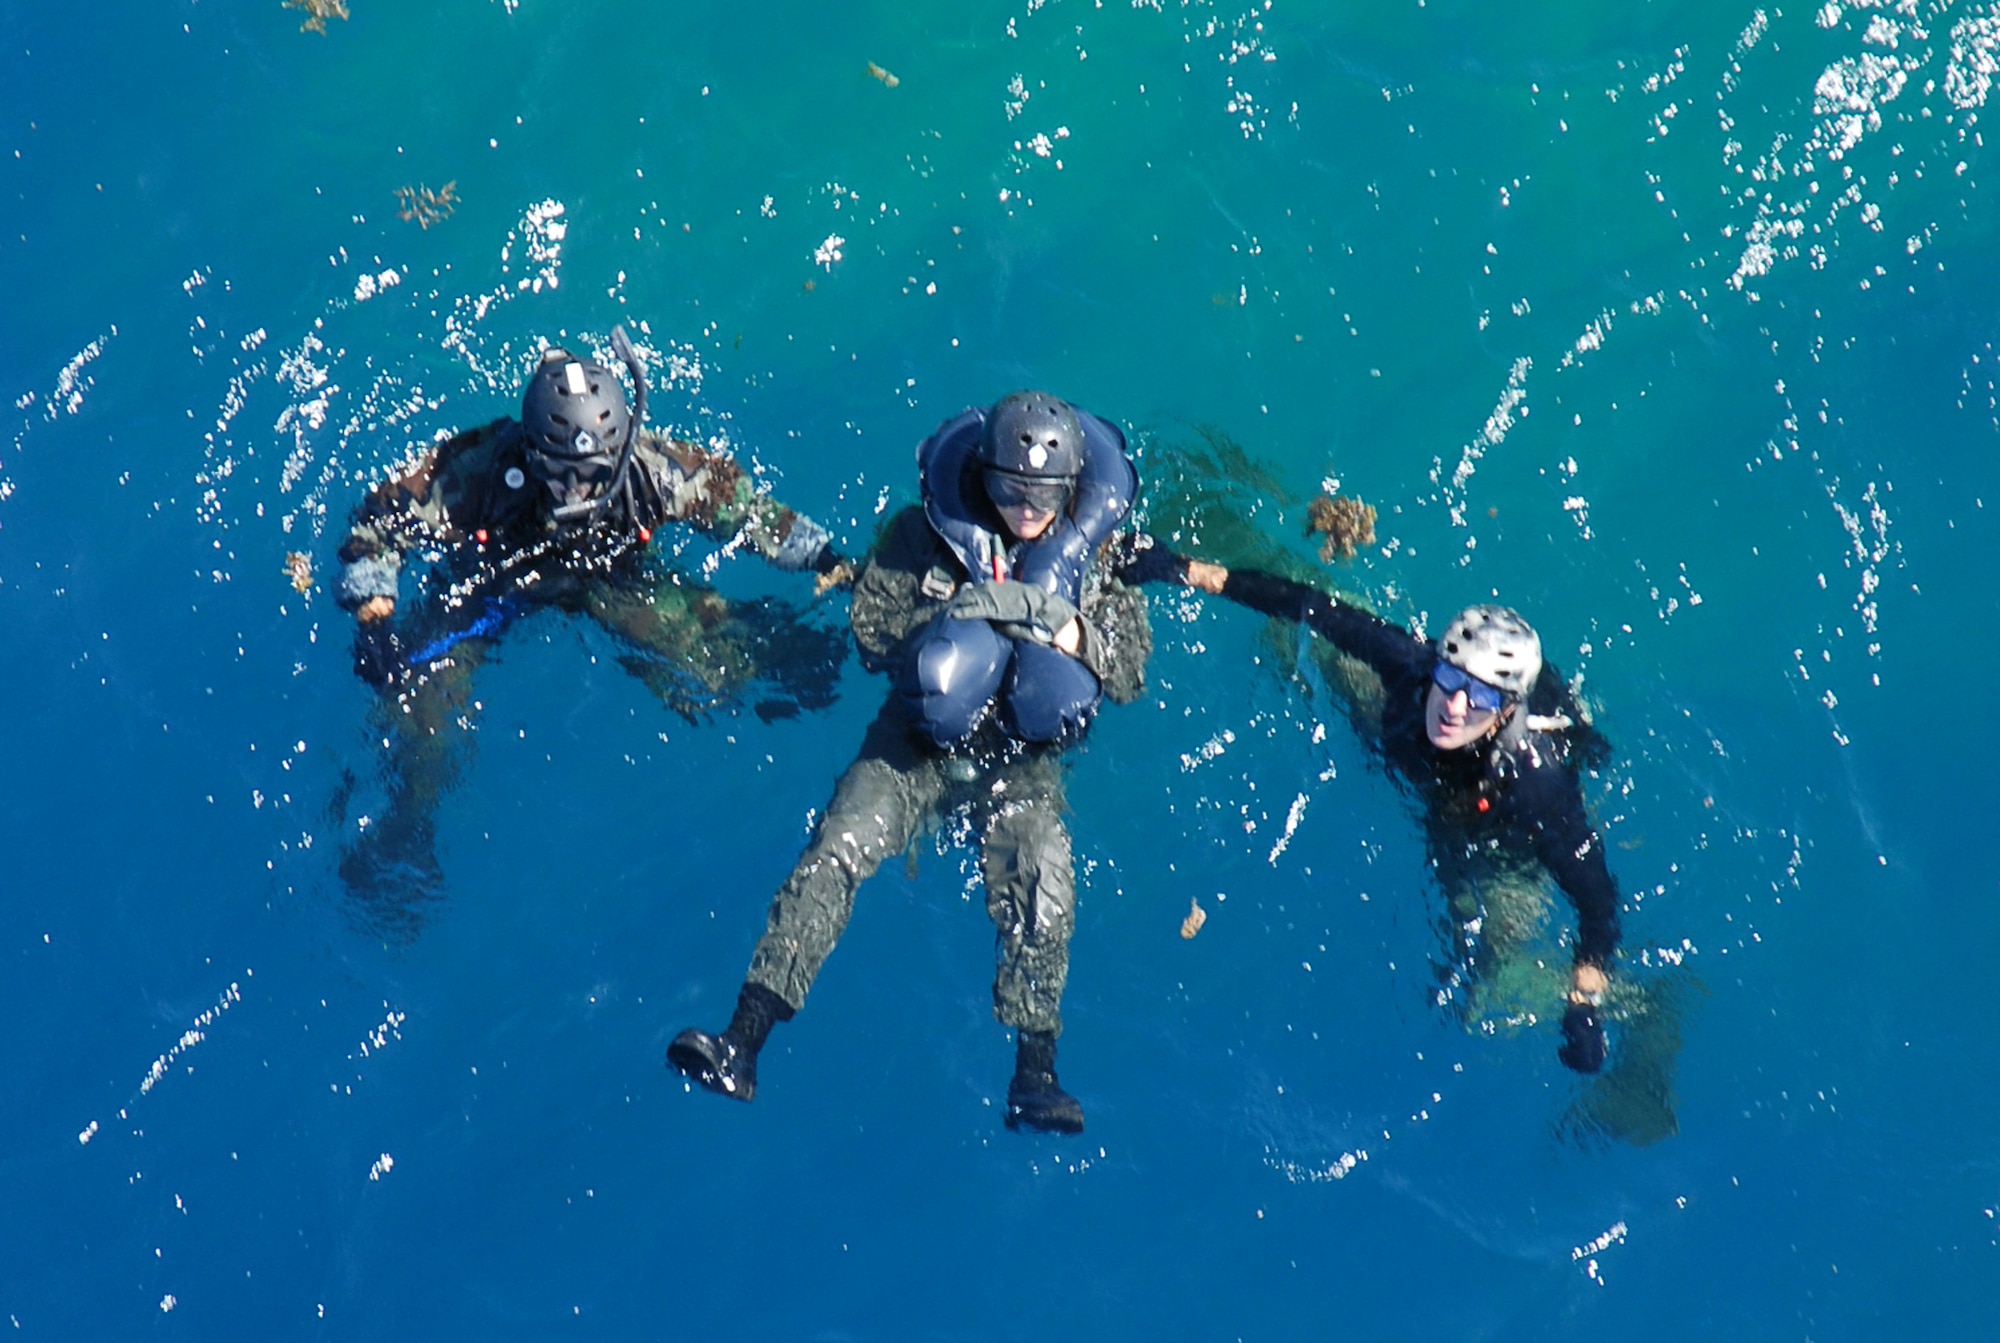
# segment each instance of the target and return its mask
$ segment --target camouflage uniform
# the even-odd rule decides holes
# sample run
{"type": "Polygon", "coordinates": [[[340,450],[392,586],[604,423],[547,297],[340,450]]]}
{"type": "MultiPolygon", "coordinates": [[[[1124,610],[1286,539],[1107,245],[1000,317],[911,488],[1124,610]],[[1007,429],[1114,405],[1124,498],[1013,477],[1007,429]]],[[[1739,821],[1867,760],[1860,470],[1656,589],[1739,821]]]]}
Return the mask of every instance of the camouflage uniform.
{"type": "MultiPolygon", "coordinates": [[[[1019,1030],[1057,1035],[1076,903],[1070,840],[1065,826],[1061,748],[1012,743],[990,722],[967,748],[945,753],[917,738],[902,697],[893,694],[866,734],[859,756],[843,775],[811,843],[774,899],[746,979],[798,1010],[849,920],[857,887],[887,859],[905,851],[924,826],[963,808],[982,837],[982,865],[989,915],[998,930],[994,1010],[1001,1023],[1019,1030]]],[[[850,617],[863,665],[873,672],[902,667],[912,641],[944,608],[968,576],[918,507],[899,513],[855,587],[850,617]]],[[[1143,668],[1152,644],[1143,595],[1114,578],[1102,554],[1086,578],[1080,612],[1099,636],[1091,665],[1113,703],[1129,703],[1143,691],[1143,668]]]]}
{"type": "MultiPolygon", "coordinates": [[[[343,567],[339,598],[351,610],[375,596],[395,597],[403,554],[418,547],[443,550],[447,572],[477,567],[481,556],[463,553],[471,541],[512,565],[537,547],[562,541],[556,565],[531,565],[545,579],[588,558],[549,516],[544,494],[528,470],[529,442],[518,421],[505,418],[459,435],[422,455],[410,469],[371,490],[339,552],[343,567]]],[[[687,522],[712,537],[747,547],[783,570],[815,568],[825,556],[830,537],[815,523],[758,491],[751,477],[731,457],[642,429],[634,453],[634,500],[617,536],[598,526],[586,530],[598,551],[624,550],[666,522],[687,522]]]]}
{"type": "Polygon", "coordinates": [[[754,709],[767,720],[830,704],[845,642],[839,631],[805,621],[796,610],[776,601],[732,603],[648,553],[652,530],[682,521],[719,541],[754,552],[782,570],[831,570],[838,560],[822,527],[758,491],[752,478],[730,457],[641,429],[633,450],[630,484],[592,523],[563,528],[550,515],[548,494],[528,469],[529,440],[517,420],[504,418],[450,439],[368,493],[338,554],[344,565],[337,598],[350,611],[377,597],[397,598],[401,567],[412,552],[431,562],[423,593],[393,618],[359,627],[356,670],[384,692],[372,716],[387,752],[389,806],[342,859],[341,873],[377,931],[404,939],[416,930],[418,903],[433,897],[440,877],[432,850],[432,820],[439,797],[455,784],[470,737],[454,729],[472,710],[472,675],[512,619],[545,606],[589,617],[626,647],[620,661],[671,709],[689,719],[734,706],[755,689],[754,709]]]}

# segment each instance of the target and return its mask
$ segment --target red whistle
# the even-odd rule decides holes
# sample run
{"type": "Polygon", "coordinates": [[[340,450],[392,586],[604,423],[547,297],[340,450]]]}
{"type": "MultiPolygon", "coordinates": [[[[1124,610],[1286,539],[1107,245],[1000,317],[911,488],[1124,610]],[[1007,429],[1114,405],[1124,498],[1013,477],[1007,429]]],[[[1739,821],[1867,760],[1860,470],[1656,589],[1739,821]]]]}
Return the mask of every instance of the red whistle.
{"type": "Polygon", "coordinates": [[[642,544],[646,544],[650,543],[652,533],[650,529],[642,526],[637,529],[637,535],[642,544]]]}
{"type": "Polygon", "coordinates": [[[475,539],[478,544],[485,545],[489,538],[487,529],[482,528],[475,531],[475,539]]]}
{"type": "Polygon", "coordinates": [[[1484,813],[1490,809],[1491,804],[1489,799],[1485,797],[1481,797],[1477,800],[1476,807],[1479,812],[1484,813]]]}

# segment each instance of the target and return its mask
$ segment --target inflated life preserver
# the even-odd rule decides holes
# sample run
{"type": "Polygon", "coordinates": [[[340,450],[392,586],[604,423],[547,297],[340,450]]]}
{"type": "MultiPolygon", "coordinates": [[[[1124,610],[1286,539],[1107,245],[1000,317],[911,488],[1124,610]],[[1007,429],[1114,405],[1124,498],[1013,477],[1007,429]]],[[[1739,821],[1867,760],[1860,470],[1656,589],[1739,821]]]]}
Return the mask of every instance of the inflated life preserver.
{"type": "Polygon", "coordinates": [[[951,548],[974,582],[995,581],[1005,577],[1037,584],[1076,603],[1091,555],[1130,513],[1137,490],[1137,473],[1127,454],[1124,435],[1113,423],[1074,407],[1084,438],[1083,466],[1070,507],[1040,538],[1008,547],[980,485],[978,451],[987,411],[974,407],[949,420],[920,445],[917,452],[926,514],[934,529],[951,548]]]}
{"type": "MultiPolygon", "coordinates": [[[[1124,436],[1116,426],[1081,409],[1075,410],[1084,435],[1083,465],[1070,506],[1038,539],[1008,545],[997,514],[984,497],[978,452],[987,412],[975,407],[944,423],[917,449],[927,519],[975,583],[1011,580],[1036,584],[1078,606],[1091,557],[1130,512],[1136,495],[1137,472],[1126,453],[1124,436]]],[[[941,614],[918,639],[904,670],[901,688],[920,732],[941,747],[967,739],[993,708],[1006,732],[1020,741],[1055,742],[1082,730],[1102,697],[1100,681],[1080,660],[1040,643],[1008,639],[985,620],[960,620],[941,614]]]]}

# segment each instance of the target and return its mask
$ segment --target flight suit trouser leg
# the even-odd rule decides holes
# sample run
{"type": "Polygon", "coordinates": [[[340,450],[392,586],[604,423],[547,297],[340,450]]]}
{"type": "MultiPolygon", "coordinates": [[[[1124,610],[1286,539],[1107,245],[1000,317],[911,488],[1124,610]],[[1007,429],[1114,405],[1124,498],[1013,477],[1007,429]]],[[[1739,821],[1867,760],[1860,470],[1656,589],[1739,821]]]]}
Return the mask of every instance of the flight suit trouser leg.
{"type": "Polygon", "coordinates": [[[814,980],[842,934],[852,914],[856,890],[887,858],[904,852],[943,791],[937,763],[920,756],[908,739],[907,720],[887,709],[871,727],[859,757],[842,776],[811,843],[769,906],[766,929],[753,953],[745,981],[771,990],[795,1012],[802,1008],[814,980]]]}
{"type": "Polygon", "coordinates": [[[1061,1003],[1066,983],[1076,904],[1071,840],[1062,818],[1062,788],[1059,767],[1051,760],[1039,760],[1008,776],[1009,790],[984,839],[982,861],[988,912],[996,927],[996,973],[993,992],[995,1015],[1006,1027],[1056,1036],[1061,1033],[1061,1003]]]}

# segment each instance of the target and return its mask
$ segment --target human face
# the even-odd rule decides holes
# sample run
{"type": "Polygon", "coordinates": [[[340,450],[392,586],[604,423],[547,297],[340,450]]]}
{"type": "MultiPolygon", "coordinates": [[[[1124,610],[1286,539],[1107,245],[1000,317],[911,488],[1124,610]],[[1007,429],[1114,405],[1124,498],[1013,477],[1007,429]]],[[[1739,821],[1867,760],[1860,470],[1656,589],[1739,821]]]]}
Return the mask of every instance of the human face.
{"type": "Polygon", "coordinates": [[[1493,733],[1507,711],[1504,695],[1496,689],[1448,664],[1438,663],[1426,699],[1426,725],[1428,738],[1437,750],[1457,750],[1473,744],[1493,733]]]}
{"type": "Polygon", "coordinates": [[[1031,505],[1022,504],[1011,508],[998,508],[1000,516],[1011,534],[1019,541],[1033,541],[1045,532],[1054,520],[1056,513],[1038,511],[1031,505]]]}
{"type": "Polygon", "coordinates": [[[1046,531],[1067,502],[1073,486],[1069,480],[1025,477],[989,468],[984,474],[984,482],[988,497],[1010,532],[1017,540],[1034,541],[1046,531]]]}

